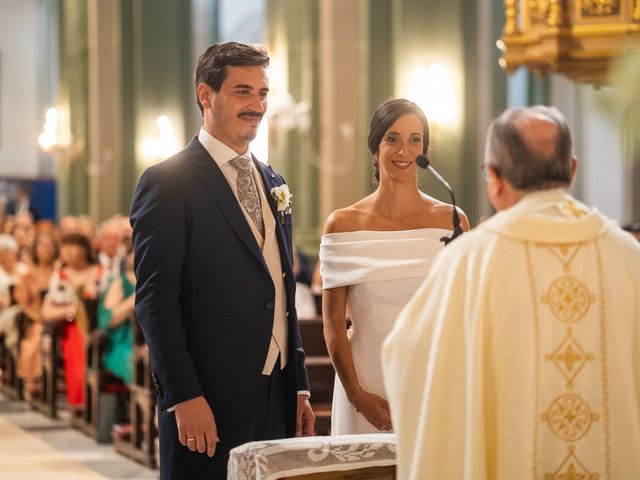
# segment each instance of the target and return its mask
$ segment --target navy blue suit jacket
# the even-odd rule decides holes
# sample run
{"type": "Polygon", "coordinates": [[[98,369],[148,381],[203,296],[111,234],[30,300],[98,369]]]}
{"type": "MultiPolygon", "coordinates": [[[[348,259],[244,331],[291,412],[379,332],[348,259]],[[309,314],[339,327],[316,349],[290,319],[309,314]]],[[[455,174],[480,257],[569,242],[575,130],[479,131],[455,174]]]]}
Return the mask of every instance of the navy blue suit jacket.
{"type": "MultiPolygon", "coordinates": [[[[195,137],[183,151],[144,172],[136,188],[131,213],[137,282],[136,313],[150,351],[154,381],[161,411],[198,395],[204,395],[212,407],[221,438],[228,438],[238,426],[242,416],[247,414],[244,404],[251,396],[263,368],[270,342],[273,322],[275,289],[259,247],[238,202],[220,169],[199,141],[195,137]]],[[[295,280],[292,270],[292,230],[291,215],[286,215],[283,224],[269,193],[272,188],[283,184],[285,180],[270,167],[253,160],[263,180],[276,223],[276,231],[285,277],[288,315],[288,365],[285,370],[288,402],[287,433],[294,436],[297,390],[309,390],[295,307],[295,280]]],[[[162,422],[160,428],[161,442],[178,442],[177,438],[164,438],[162,422]]]]}

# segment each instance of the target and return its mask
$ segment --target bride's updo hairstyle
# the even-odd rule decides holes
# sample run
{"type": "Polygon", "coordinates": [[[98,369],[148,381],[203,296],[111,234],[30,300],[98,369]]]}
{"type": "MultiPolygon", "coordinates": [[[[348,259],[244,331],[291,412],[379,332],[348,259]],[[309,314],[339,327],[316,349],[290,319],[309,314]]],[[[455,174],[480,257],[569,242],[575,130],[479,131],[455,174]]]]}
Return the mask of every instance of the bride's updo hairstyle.
{"type": "Polygon", "coordinates": [[[422,153],[426,155],[429,145],[429,131],[427,118],[421,108],[415,103],[405,99],[392,99],[386,101],[377,108],[373,114],[370,124],[370,131],[368,139],[368,147],[373,157],[372,162],[375,180],[379,181],[380,177],[378,153],[380,144],[385,134],[398,118],[406,114],[414,114],[419,118],[423,126],[423,151],[422,153]]]}

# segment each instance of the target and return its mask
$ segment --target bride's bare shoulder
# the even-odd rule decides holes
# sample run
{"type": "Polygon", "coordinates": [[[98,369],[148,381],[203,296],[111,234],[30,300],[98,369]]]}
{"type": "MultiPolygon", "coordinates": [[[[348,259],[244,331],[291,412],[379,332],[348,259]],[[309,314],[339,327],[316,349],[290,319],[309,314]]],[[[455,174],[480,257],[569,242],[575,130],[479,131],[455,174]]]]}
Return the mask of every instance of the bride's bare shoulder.
{"type": "Polygon", "coordinates": [[[368,212],[367,205],[368,205],[367,198],[366,198],[348,207],[333,211],[327,218],[324,228],[324,234],[333,233],[340,233],[361,230],[361,227],[365,221],[368,212]]]}
{"type": "Polygon", "coordinates": [[[324,230],[324,234],[333,233],[339,233],[353,231],[358,229],[357,227],[360,222],[359,219],[359,212],[351,207],[336,210],[329,215],[325,223],[324,230]]]}
{"type": "MultiPolygon", "coordinates": [[[[424,202],[425,214],[429,216],[434,224],[434,226],[443,226],[444,229],[449,227],[453,207],[449,204],[440,201],[425,194],[422,194],[424,202]]],[[[456,208],[460,217],[462,230],[466,231],[470,229],[469,221],[464,211],[459,207],[456,208]]]]}

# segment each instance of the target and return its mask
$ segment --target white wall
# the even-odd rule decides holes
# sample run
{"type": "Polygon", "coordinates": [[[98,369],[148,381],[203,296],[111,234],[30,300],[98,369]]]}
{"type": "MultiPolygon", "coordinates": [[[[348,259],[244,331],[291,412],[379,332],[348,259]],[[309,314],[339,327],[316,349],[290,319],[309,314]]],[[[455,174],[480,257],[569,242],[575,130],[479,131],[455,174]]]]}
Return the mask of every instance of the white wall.
{"type": "Polygon", "coordinates": [[[40,113],[38,109],[37,22],[38,0],[1,0],[0,5],[0,176],[37,177],[39,169],[37,138],[41,128],[40,113]]]}
{"type": "Polygon", "coordinates": [[[573,190],[577,197],[587,204],[595,206],[605,214],[621,223],[625,223],[631,220],[630,206],[625,201],[631,187],[625,150],[623,148],[623,139],[621,125],[623,110],[617,91],[609,87],[597,89],[590,85],[573,83],[559,75],[553,75],[551,81],[551,103],[559,108],[566,116],[572,130],[574,142],[574,150],[579,161],[578,175],[573,190]]]}
{"type": "Polygon", "coordinates": [[[264,43],[264,33],[266,0],[219,0],[219,36],[218,41],[221,42],[233,41],[245,43],[264,43]]]}
{"type": "MultiPolygon", "coordinates": [[[[225,42],[232,41],[253,44],[265,44],[265,19],[266,0],[218,0],[218,42],[225,42]]],[[[269,163],[268,154],[268,119],[264,118],[261,123],[256,137],[251,144],[251,151],[262,162],[269,163]]]]}

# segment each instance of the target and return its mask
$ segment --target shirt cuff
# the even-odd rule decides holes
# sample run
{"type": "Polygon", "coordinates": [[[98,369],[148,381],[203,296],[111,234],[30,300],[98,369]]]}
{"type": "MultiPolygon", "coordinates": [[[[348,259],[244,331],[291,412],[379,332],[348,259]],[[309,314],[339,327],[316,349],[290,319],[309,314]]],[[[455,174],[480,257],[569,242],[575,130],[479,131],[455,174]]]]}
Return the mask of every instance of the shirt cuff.
{"type": "Polygon", "coordinates": [[[308,398],[306,399],[310,399],[311,396],[310,391],[306,390],[300,390],[296,392],[298,393],[296,394],[300,395],[304,395],[308,398]]]}

